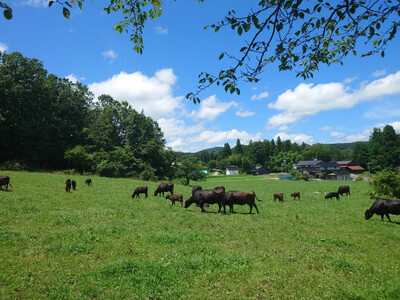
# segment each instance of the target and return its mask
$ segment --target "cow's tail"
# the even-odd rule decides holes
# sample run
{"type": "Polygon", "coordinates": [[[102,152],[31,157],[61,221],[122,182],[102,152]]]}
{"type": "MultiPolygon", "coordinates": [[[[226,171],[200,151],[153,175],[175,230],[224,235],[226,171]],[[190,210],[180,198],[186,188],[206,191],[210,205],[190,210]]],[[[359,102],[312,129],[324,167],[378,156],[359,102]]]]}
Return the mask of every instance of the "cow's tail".
{"type": "Polygon", "coordinates": [[[253,190],[255,197],[256,200],[261,202],[263,200],[258,199],[254,191],[253,190]]]}

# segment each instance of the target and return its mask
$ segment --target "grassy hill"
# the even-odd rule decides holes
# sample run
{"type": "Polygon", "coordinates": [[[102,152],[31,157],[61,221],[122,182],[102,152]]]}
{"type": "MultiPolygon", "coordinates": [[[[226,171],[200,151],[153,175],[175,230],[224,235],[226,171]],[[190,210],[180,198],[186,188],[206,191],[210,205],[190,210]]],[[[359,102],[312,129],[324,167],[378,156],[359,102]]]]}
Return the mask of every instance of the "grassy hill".
{"type": "MultiPolygon", "coordinates": [[[[373,204],[367,195],[368,185],[364,182],[345,182],[351,186],[351,196],[338,200],[324,200],[324,192],[335,191],[342,182],[329,181],[292,182],[255,177],[238,178],[220,177],[199,183],[204,189],[223,185],[229,190],[254,190],[262,202],[257,202],[260,214],[248,214],[249,206],[236,206],[233,214],[216,213],[217,208],[214,204],[204,214],[194,205],[186,209],[176,206],[172,207],[169,200],[152,195],[158,183],[119,179],[93,177],[93,187],[84,186],[85,177],[52,174],[2,171],[2,175],[9,175],[13,186],[8,192],[0,191],[0,268],[0,299],[38,299],[43,298],[66,299],[277,299],[396,299],[400,293],[399,249],[400,245],[399,216],[393,216],[394,223],[382,222],[378,216],[366,221],[363,212],[373,204]],[[136,186],[149,186],[149,198],[132,199],[131,194],[136,186]],[[63,187],[68,177],[77,181],[77,190],[67,193],[63,187]],[[283,203],[273,201],[272,193],[284,192],[286,197],[283,203]],[[296,191],[301,191],[301,201],[290,199],[289,194],[296,191]]],[[[191,187],[175,185],[175,193],[182,193],[187,200],[191,193],[191,187]]]]}

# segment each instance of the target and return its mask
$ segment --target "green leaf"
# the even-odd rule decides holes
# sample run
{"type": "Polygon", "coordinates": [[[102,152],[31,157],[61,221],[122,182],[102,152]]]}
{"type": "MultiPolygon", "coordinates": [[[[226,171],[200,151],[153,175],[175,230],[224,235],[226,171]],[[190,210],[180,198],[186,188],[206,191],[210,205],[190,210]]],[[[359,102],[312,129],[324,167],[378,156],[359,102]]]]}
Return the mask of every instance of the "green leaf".
{"type": "Polygon", "coordinates": [[[47,6],[51,7],[53,5],[54,1],[49,1],[49,5],[47,6]]]}
{"type": "Polygon", "coordinates": [[[70,15],[70,11],[66,8],[64,6],[63,10],[63,14],[65,18],[69,19],[70,15]]]}
{"type": "Polygon", "coordinates": [[[220,60],[224,57],[224,53],[221,53],[219,57],[219,61],[220,60]]]}
{"type": "Polygon", "coordinates": [[[12,18],[12,11],[10,10],[5,10],[3,13],[4,17],[8,20],[11,20],[12,18]]]}

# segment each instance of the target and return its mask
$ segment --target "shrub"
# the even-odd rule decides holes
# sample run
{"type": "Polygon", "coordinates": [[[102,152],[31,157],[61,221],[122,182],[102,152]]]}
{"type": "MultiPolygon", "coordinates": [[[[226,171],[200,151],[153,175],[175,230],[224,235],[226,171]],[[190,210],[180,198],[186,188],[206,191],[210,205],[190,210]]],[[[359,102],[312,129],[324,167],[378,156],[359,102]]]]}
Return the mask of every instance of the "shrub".
{"type": "Polygon", "coordinates": [[[68,170],[64,170],[64,174],[69,175],[75,175],[77,173],[75,169],[66,169],[68,170]]]}
{"type": "Polygon", "coordinates": [[[370,184],[372,188],[374,194],[382,196],[385,195],[392,197],[400,198],[400,176],[395,173],[396,172],[390,171],[383,171],[381,172],[376,173],[378,174],[373,175],[372,179],[370,182],[370,184]]]}
{"type": "Polygon", "coordinates": [[[157,181],[157,176],[155,176],[155,174],[154,170],[148,168],[140,173],[139,178],[144,181],[157,181]]]}

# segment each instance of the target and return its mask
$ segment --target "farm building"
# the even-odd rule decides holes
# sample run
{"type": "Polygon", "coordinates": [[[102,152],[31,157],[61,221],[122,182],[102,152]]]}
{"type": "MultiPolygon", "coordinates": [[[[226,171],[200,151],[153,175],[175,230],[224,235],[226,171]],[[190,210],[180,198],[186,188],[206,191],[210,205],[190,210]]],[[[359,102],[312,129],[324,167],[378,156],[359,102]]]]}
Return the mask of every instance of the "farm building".
{"type": "Polygon", "coordinates": [[[354,165],[349,166],[350,161],[340,161],[341,165],[338,161],[323,162],[322,160],[314,160],[312,161],[301,161],[293,166],[293,167],[301,173],[310,175],[314,178],[328,180],[350,180],[352,172],[350,171],[362,168],[354,164],[354,165]]]}
{"type": "Polygon", "coordinates": [[[227,168],[226,169],[226,175],[238,175],[239,173],[239,168],[237,167],[229,167],[227,168]]]}
{"type": "Polygon", "coordinates": [[[267,167],[260,165],[255,166],[251,171],[250,169],[250,172],[251,174],[255,175],[259,175],[270,174],[270,170],[266,168],[267,167]]]}

